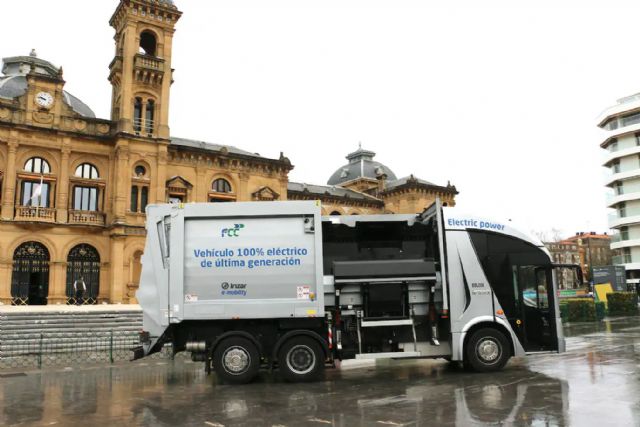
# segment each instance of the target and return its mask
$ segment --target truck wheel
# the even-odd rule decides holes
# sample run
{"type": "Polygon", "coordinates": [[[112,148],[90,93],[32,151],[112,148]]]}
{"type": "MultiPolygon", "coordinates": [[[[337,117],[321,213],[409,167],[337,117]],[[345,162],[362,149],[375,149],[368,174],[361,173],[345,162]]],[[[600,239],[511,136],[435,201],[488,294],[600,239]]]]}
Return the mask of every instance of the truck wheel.
{"type": "Polygon", "coordinates": [[[278,365],[283,377],[287,380],[293,382],[304,382],[316,380],[320,378],[324,369],[324,353],[319,343],[315,340],[307,336],[297,336],[286,341],[279,351],[278,356],[278,365]]]}
{"type": "Polygon", "coordinates": [[[465,350],[466,356],[466,361],[476,372],[485,372],[496,371],[502,369],[510,357],[509,342],[502,332],[492,328],[483,328],[474,332],[468,339],[465,350]]]}
{"type": "Polygon", "coordinates": [[[222,341],[216,348],[213,354],[212,364],[218,376],[225,381],[237,384],[242,384],[250,382],[258,372],[260,364],[260,356],[257,348],[251,341],[245,338],[237,337],[230,337],[222,341]]]}

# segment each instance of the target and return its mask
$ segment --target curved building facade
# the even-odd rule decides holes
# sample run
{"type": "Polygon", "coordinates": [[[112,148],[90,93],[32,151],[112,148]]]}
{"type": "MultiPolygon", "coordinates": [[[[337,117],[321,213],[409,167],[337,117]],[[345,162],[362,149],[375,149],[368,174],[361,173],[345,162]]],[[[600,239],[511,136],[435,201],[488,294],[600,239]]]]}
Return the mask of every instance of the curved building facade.
{"type": "Polygon", "coordinates": [[[614,210],[609,216],[609,227],[617,232],[612,237],[611,249],[614,255],[612,263],[625,266],[628,283],[640,283],[640,93],[618,100],[617,104],[605,110],[599,118],[598,125],[603,131],[601,147],[607,151],[603,165],[607,168],[608,173],[604,184],[608,187],[607,206],[614,210]]]}

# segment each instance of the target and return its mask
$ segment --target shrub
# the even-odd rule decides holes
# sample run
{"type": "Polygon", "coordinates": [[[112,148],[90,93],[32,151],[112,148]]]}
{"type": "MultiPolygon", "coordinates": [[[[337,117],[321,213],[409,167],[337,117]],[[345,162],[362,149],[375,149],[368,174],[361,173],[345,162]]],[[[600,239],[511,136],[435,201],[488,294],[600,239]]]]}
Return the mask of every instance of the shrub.
{"type": "Polygon", "coordinates": [[[626,315],[633,315],[638,314],[638,306],[637,308],[638,297],[635,292],[614,292],[607,295],[609,314],[613,316],[626,315]]]}
{"type": "Polygon", "coordinates": [[[566,322],[568,318],[568,305],[566,302],[562,301],[559,305],[560,311],[560,316],[562,320],[562,321],[566,322]]]}
{"type": "Polygon", "coordinates": [[[594,301],[590,298],[582,298],[580,299],[567,299],[567,308],[568,314],[567,319],[569,322],[582,321],[596,321],[596,314],[594,301]]]}

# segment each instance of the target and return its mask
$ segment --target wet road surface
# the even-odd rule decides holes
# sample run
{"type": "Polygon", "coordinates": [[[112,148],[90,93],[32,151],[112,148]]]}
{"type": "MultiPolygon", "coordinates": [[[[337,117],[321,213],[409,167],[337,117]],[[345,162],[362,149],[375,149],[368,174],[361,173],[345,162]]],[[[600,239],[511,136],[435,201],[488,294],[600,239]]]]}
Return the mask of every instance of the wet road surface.
{"type": "Polygon", "coordinates": [[[263,373],[255,383],[242,386],[218,385],[215,376],[205,376],[201,364],[182,361],[142,361],[108,366],[73,367],[27,372],[0,371],[0,425],[116,426],[120,425],[167,426],[191,425],[200,426],[436,426],[508,425],[555,426],[640,426],[640,318],[624,318],[593,324],[566,327],[568,352],[561,355],[542,355],[513,359],[502,372],[491,374],[468,373],[451,367],[442,360],[427,360],[378,362],[378,366],[344,370],[328,370],[324,381],[307,384],[286,384],[274,374],[263,373]]]}

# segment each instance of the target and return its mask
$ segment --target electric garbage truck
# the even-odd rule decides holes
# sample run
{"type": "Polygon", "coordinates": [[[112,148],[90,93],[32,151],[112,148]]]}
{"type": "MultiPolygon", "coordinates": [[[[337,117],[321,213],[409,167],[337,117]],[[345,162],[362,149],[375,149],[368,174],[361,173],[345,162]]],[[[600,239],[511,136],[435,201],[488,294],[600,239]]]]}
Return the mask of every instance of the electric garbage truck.
{"type": "Polygon", "coordinates": [[[540,352],[564,352],[564,340],[558,305],[554,266],[543,243],[514,229],[509,223],[458,213],[456,208],[443,207],[438,200],[419,215],[322,216],[319,201],[255,202],[151,205],[147,207],[147,237],[137,298],[144,312],[140,346],[133,349],[133,360],[150,355],[170,342],[173,353],[185,351],[226,382],[243,383],[251,381],[261,368],[278,369],[287,381],[309,381],[319,378],[325,367],[347,359],[441,358],[461,362],[475,371],[499,371],[511,357],[540,352]]]}

